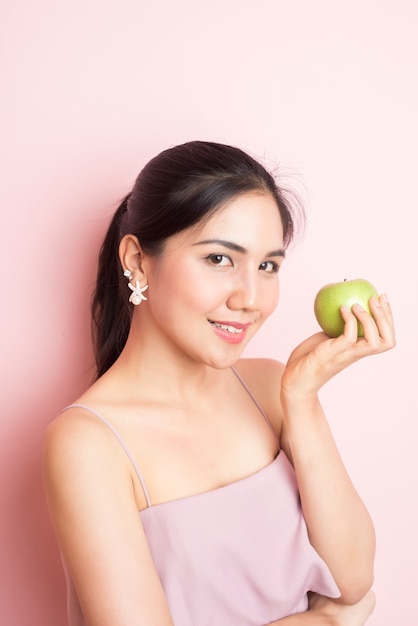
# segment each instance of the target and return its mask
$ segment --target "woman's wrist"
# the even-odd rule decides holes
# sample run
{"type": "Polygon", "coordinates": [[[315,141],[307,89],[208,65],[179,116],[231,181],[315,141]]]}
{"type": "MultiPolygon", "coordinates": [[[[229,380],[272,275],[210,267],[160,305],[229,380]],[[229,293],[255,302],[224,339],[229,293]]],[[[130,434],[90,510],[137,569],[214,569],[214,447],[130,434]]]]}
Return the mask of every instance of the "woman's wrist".
{"type": "Polygon", "coordinates": [[[296,393],[290,392],[285,389],[281,389],[281,406],[283,415],[283,419],[287,430],[291,429],[292,425],[296,425],[302,420],[305,425],[307,420],[313,421],[324,418],[324,414],[317,393],[296,393]]]}
{"type": "Polygon", "coordinates": [[[298,407],[305,409],[314,408],[318,403],[318,396],[321,385],[315,379],[314,375],[304,372],[287,370],[286,367],[281,380],[280,396],[283,408],[295,409],[298,407]]]}

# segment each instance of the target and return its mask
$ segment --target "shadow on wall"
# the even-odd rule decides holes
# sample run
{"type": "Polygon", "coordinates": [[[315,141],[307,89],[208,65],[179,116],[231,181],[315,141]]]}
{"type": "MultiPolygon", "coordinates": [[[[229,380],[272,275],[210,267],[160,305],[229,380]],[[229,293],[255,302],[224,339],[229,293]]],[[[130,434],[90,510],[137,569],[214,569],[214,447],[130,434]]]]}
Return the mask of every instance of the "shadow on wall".
{"type": "MultiPolygon", "coordinates": [[[[14,626],[27,624],[28,607],[33,618],[32,625],[37,626],[43,624],[60,626],[65,624],[65,584],[58,551],[46,508],[41,472],[42,421],[38,420],[38,431],[31,441],[27,439],[22,443],[21,434],[17,429],[8,444],[20,452],[13,468],[8,468],[8,493],[6,498],[4,518],[6,523],[7,541],[5,548],[8,554],[2,563],[8,562],[8,567],[4,574],[7,579],[0,585],[5,596],[1,601],[1,613],[2,623],[14,626]]],[[[32,398],[25,410],[26,415],[40,416],[44,416],[48,404],[40,398],[34,402],[32,398]]]]}
{"type": "MultiPolygon", "coordinates": [[[[9,626],[66,626],[66,597],[65,582],[59,551],[48,515],[43,485],[41,464],[43,435],[47,426],[65,405],[75,400],[90,383],[94,374],[90,335],[90,301],[97,264],[96,259],[106,224],[92,224],[91,232],[85,232],[80,243],[80,231],[86,224],[74,224],[74,232],[67,234],[65,243],[59,241],[59,253],[64,255],[76,252],[77,261],[73,264],[66,262],[61,279],[66,287],[60,298],[56,298],[49,282],[43,274],[42,284],[37,286],[39,293],[39,312],[31,312],[25,331],[28,338],[26,354],[16,355],[9,368],[16,367],[17,374],[10,376],[10,369],[4,378],[14,381],[13,388],[5,389],[5,407],[7,418],[1,438],[0,468],[2,479],[0,524],[1,528],[0,623],[9,626]]],[[[51,249],[40,253],[40,263],[51,257],[51,249]]],[[[23,336],[18,343],[24,346],[26,342],[23,336]]]]}

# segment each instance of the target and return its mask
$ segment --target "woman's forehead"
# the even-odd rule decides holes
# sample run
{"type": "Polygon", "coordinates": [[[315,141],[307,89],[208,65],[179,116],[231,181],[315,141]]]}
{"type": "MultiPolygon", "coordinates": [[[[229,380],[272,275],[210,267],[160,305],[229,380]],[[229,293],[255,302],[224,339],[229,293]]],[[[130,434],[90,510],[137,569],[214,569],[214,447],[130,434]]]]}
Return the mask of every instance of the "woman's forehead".
{"type": "Polygon", "coordinates": [[[283,230],[281,218],[279,209],[273,197],[269,194],[256,193],[254,192],[241,195],[233,199],[215,212],[203,225],[201,229],[201,233],[222,230],[227,230],[236,233],[237,235],[246,233],[247,237],[254,230],[254,238],[259,230],[267,231],[272,228],[272,237],[282,236],[283,230]]]}
{"type": "Polygon", "coordinates": [[[226,240],[234,242],[244,248],[249,248],[260,244],[269,249],[283,248],[283,228],[279,209],[273,197],[268,194],[252,192],[236,197],[218,209],[209,217],[175,236],[178,243],[183,242],[192,244],[198,240],[226,240]]]}

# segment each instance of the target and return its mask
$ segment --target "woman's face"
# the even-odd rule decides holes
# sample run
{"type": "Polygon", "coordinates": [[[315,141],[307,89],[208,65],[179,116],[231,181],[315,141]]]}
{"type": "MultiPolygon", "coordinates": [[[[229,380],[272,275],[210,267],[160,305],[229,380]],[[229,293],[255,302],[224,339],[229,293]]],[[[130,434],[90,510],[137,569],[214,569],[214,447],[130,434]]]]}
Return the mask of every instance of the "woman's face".
{"type": "Polygon", "coordinates": [[[164,345],[192,359],[218,368],[229,367],[239,358],[245,346],[276,307],[279,293],[278,270],[283,260],[283,231],[279,210],[271,195],[252,192],[238,196],[217,212],[203,225],[197,225],[169,239],[161,255],[147,259],[148,300],[140,315],[147,327],[142,332],[155,332],[164,345]]]}

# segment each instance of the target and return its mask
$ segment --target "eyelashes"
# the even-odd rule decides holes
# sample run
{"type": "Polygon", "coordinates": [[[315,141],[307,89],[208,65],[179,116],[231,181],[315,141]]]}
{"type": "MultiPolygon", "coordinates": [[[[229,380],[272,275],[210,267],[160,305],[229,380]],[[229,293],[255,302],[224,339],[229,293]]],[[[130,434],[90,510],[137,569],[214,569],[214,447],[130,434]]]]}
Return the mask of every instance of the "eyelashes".
{"type": "Polygon", "coordinates": [[[279,264],[273,261],[265,261],[260,265],[260,269],[262,269],[268,273],[275,273],[279,272],[280,268],[279,264]]]}
{"type": "MultiPolygon", "coordinates": [[[[232,267],[233,263],[232,259],[228,255],[222,254],[210,254],[205,257],[205,260],[214,266],[219,267],[232,267]]],[[[259,269],[267,273],[272,274],[278,273],[280,269],[280,265],[274,261],[269,260],[261,263],[259,269]]]]}
{"type": "Polygon", "coordinates": [[[208,261],[208,262],[215,266],[225,267],[233,265],[232,260],[228,255],[220,254],[211,254],[204,258],[208,261]]]}

